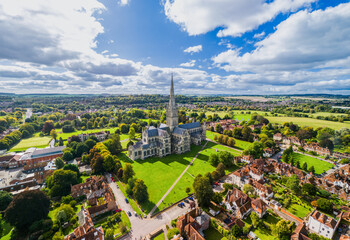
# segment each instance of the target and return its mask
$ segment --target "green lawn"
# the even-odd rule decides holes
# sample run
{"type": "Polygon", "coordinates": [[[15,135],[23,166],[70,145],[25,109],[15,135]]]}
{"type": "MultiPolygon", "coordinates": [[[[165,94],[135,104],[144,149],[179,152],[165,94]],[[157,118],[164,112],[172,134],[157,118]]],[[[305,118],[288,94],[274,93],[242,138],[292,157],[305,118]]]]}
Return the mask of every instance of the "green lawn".
{"type": "Polygon", "coordinates": [[[306,162],[309,169],[310,166],[314,166],[316,175],[317,174],[320,174],[332,168],[334,165],[328,162],[315,158],[298,153],[293,152],[293,159],[295,160],[299,160],[300,165],[301,167],[304,162],[306,162]]]}
{"type": "Polygon", "coordinates": [[[288,211],[301,219],[303,219],[305,217],[313,210],[312,207],[306,207],[299,204],[292,203],[287,209],[288,211]]]}
{"type": "MultiPolygon", "coordinates": [[[[280,219],[280,218],[275,216],[268,213],[262,219],[262,220],[266,225],[270,226],[270,228],[265,227],[263,228],[260,227],[252,231],[261,239],[273,240],[277,240],[277,238],[272,234],[271,227],[276,224],[280,219]]],[[[250,217],[249,215],[249,217],[243,220],[244,221],[246,225],[252,225],[252,223],[250,217]]]]}
{"type": "Polygon", "coordinates": [[[171,186],[181,173],[195,156],[202,147],[203,146],[199,146],[191,145],[191,151],[184,154],[179,155],[173,154],[162,158],[156,157],[151,157],[144,160],[139,160],[133,161],[128,158],[125,151],[119,155],[119,157],[123,163],[127,162],[131,163],[135,172],[136,177],[143,180],[148,187],[149,199],[150,200],[147,204],[143,204],[142,207],[147,214],[171,186]]]}
{"type": "Polygon", "coordinates": [[[289,117],[267,117],[267,118],[271,123],[275,123],[282,124],[285,122],[292,122],[300,126],[308,126],[316,128],[321,127],[328,127],[333,129],[338,130],[342,128],[350,128],[350,123],[348,122],[343,122],[345,123],[331,121],[314,119],[315,118],[307,118],[289,117]]]}
{"type": "Polygon", "coordinates": [[[2,230],[2,234],[0,240],[9,240],[11,239],[11,235],[12,231],[14,228],[8,223],[6,221],[2,220],[1,223],[2,230]]]}
{"type": "MultiPolygon", "coordinates": [[[[235,148],[236,148],[240,150],[244,150],[248,148],[249,148],[252,143],[245,141],[237,139],[235,139],[235,148]]],[[[210,140],[214,140],[214,136],[219,134],[214,132],[208,131],[207,132],[207,138],[212,139],[210,140]]]]}
{"type": "Polygon", "coordinates": [[[219,231],[214,228],[210,226],[208,229],[203,232],[206,240],[219,240],[224,237],[219,231]]]}
{"type": "Polygon", "coordinates": [[[151,239],[154,240],[165,240],[165,237],[164,232],[161,232],[160,234],[153,238],[151,239]]]}
{"type": "Polygon", "coordinates": [[[37,133],[32,136],[34,137],[23,139],[17,144],[12,147],[9,151],[12,152],[19,152],[24,151],[29,148],[31,147],[42,148],[48,147],[51,137],[49,136],[39,137],[39,133],[37,133]]]}
{"type": "MultiPolygon", "coordinates": [[[[190,166],[188,170],[182,177],[172,190],[163,201],[159,207],[159,211],[160,210],[174,203],[187,196],[186,191],[187,186],[192,190],[192,186],[194,177],[199,174],[204,174],[208,172],[213,172],[216,168],[210,164],[209,164],[208,160],[211,153],[217,153],[216,150],[221,151],[227,151],[231,153],[236,156],[240,154],[240,153],[232,149],[222,145],[213,143],[212,142],[208,142],[205,148],[198,156],[194,163],[190,166]]],[[[226,173],[232,172],[238,168],[235,166],[226,170],[226,173]]]]}

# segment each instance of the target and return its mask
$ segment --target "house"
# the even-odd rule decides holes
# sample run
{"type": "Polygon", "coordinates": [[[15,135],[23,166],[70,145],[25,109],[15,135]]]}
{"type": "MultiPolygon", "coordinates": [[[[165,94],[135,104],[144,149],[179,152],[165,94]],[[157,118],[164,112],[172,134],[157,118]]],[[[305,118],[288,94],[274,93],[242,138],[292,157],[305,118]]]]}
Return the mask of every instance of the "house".
{"type": "Polygon", "coordinates": [[[251,201],[250,197],[241,191],[235,188],[232,188],[234,189],[228,191],[225,197],[225,203],[227,210],[232,211],[234,216],[240,219],[243,219],[248,216],[252,210],[251,205],[251,201]]]}
{"type": "Polygon", "coordinates": [[[277,133],[273,135],[273,140],[276,141],[282,141],[283,137],[284,136],[280,133],[277,133]]]}
{"type": "Polygon", "coordinates": [[[104,238],[104,232],[102,226],[95,228],[91,217],[88,211],[82,207],[81,211],[77,214],[79,220],[80,226],[76,228],[73,232],[66,236],[65,236],[64,240],[103,240],[104,238]]]}
{"type": "Polygon", "coordinates": [[[334,219],[316,210],[314,210],[309,216],[308,223],[308,227],[309,231],[313,232],[326,238],[328,238],[332,239],[334,235],[340,221],[338,222],[334,219]]]}
{"type": "Polygon", "coordinates": [[[181,235],[182,236],[189,240],[205,240],[204,236],[203,231],[209,228],[210,217],[204,212],[202,212],[200,208],[197,207],[184,215],[179,217],[176,226],[178,229],[181,235]]]}
{"type": "Polygon", "coordinates": [[[74,198],[85,195],[90,206],[87,210],[91,217],[95,217],[106,212],[112,211],[117,208],[116,202],[112,191],[107,182],[105,177],[91,176],[93,177],[88,178],[84,183],[71,186],[71,194],[74,198]]]}
{"type": "Polygon", "coordinates": [[[312,143],[305,145],[304,148],[306,151],[313,151],[322,156],[326,156],[327,155],[331,156],[331,151],[327,148],[320,147],[318,143],[312,142],[312,143]]]}
{"type": "Polygon", "coordinates": [[[311,240],[311,238],[307,237],[308,233],[304,224],[302,223],[300,223],[296,228],[291,236],[291,240],[311,240]]]}
{"type": "Polygon", "coordinates": [[[260,182],[255,180],[251,180],[250,184],[252,185],[257,195],[264,199],[269,199],[273,198],[273,192],[271,188],[263,183],[260,182]]]}
{"type": "Polygon", "coordinates": [[[275,154],[275,150],[271,148],[267,148],[265,149],[264,150],[263,157],[267,157],[266,158],[270,157],[275,154]]]}
{"type": "Polygon", "coordinates": [[[241,162],[245,162],[249,164],[250,163],[254,161],[254,160],[253,156],[249,155],[245,155],[241,157],[241,162]]]}
{"type": "Polygon", "coordinates": [[[256,199],[251,202],[251,204],[253,211],[257,213],[260,218],[261,218],[266,214],[267,210],[267,206],[265,202],[259,198],[256,199]]]}
{"type": "Polygon", "coordinates": [[[19,167],[20,165],[19,158],[20,160],[21,155],[17,155],[19,154],[11,155],[12,154],[8,155],[0,156],[0,167],[3,168],[8,168],[10,169],[19,167]]]}

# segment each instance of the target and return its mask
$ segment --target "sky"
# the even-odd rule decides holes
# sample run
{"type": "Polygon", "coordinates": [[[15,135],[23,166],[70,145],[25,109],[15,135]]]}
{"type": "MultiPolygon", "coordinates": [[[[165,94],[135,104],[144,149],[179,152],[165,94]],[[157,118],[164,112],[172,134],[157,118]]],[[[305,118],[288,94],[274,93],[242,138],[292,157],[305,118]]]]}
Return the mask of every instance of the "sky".
{"type": "Polygon", "coordinates": [[[101,93],[116,94],[169,94],[171,73],[174,77],[175,93],[180,94],[221,94],[244,95],[295,94],[350,94],[350,1],[331,0],[154,0],[0,0],[0,92],[17,93],[97,94],[101,93]]]}

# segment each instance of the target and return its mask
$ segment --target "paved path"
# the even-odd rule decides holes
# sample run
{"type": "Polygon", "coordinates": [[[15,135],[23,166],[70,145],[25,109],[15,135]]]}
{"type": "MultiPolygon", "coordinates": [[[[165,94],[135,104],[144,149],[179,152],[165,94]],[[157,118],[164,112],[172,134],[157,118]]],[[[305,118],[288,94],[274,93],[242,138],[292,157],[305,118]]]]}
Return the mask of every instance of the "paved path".
{"type": "MultiPolygon", "coordinates": [[[[190,210],[189,205],[185,203],[185,207],[181,208],[176,206],[170,208],[153,218],[143,218],[137,217],[133,215],[129,217],[131,225],[131,232],[121,239],[127,240],[132,239],[132,240],[137,239],[137,240],[141,239],[157,229],[164,227],[166,225],[170,225],[171,220],[175,219],[184,214],[190,210]]],[[[108,183],[112,190],[116,199],[118,207],[125,211],[127,213],[129,210],[132,214],[134,211],[130,205],[125,202],[125,197],[120,189],[118,188],[116,183],[111,181],[110,177],[106,176],[108,183]]]]}
{"type": "Polygon", "coordinates": [[[216,144],[223,145],[224,146],[232,149],[239,152],[243,152],[243,151],[233,147],[225,145],[215,141],[208,138],[205,140],[212,142],[216,144]]]}
{"type": "Polygon", "coordinates": [[[201,149],[192,160],[185,169],[176,180],[173,184],[163,196],[159,201],[154,207],[151,211],[148,216],[151,216],[153,213],[163,201],[166,197],[172,190],[181,178],[187,171],[189,167],[193,164],[194,161],[205,147],[207,145],[208,141],[203,145],[203,147],[201,149]]]}

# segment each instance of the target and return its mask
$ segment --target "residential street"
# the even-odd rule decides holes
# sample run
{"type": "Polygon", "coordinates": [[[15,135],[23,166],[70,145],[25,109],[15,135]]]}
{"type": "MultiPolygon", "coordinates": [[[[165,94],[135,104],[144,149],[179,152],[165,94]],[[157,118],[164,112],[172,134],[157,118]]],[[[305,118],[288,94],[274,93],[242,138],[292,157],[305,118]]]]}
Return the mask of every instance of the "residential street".
{"type": "Polygon", "coordinates": [[[135,217],[133,213],[134,211],[130,205],[125,202],[125,197],[120,189],[118,188],[116,183],[111,181],[110,177],[106,176],[109,184],[115,196],[118,207],[125,211],[127,213],[129,210],[133,215],[129,217],[131,224],[131,233],[122,239],[141,239],[146,236],[150,233],[158,229],[163,228],[167,223],[170,227],[170,221],[186,213],[189,209],[189,204],[184,204],[187,205],[183,208],[176,206],[169,209],[153,218],[146,218],[142,219],[139,217],[135,217]]]}

